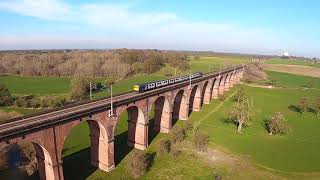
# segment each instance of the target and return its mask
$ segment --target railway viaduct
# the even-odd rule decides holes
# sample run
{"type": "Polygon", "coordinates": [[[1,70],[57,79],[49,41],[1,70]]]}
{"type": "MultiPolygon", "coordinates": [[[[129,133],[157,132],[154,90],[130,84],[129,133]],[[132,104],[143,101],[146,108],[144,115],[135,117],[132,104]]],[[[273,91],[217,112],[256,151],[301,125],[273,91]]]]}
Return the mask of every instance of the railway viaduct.
{"type": "Polygon", "coordinates": [[[35,147],[39,171],[40,179],[53,180],[63,180],[62,155],[62,151],[65,140],[72,128],[79,124],[82,121],[87,121],[90,129],[91,149],[91,164],[100,169],[106,171],[111,171],[115,166],[115,160],[114,141],[116,133],[116,127],[121,113],[127,110],[128,116],[128,145],[137,149],[144,150],[148,147],[148,132],[153,130],[163,133],[169,133],[172,127],[173,119],[187,120],[191,111],[200,111],[202,104],[207,104],[214,99],[240,82],[244,71],[244,66],[236,66],[216,72],[205,74],[201,77],[192,80],[191,85],[187,82],[183,82],[143,93],[128,93],[117,96],[113,98],[113,102],[114,115],[109,116],[110,104],[110,98],[107,98],[75,104],[41,113],[17,118],[6,121],[0,125],[0,145],[11,144],[23,141],[31,142],[35,147]],[[155,124],[154,129],[148,129],[149,114],[153,109],[155,112],[155,124]]]}

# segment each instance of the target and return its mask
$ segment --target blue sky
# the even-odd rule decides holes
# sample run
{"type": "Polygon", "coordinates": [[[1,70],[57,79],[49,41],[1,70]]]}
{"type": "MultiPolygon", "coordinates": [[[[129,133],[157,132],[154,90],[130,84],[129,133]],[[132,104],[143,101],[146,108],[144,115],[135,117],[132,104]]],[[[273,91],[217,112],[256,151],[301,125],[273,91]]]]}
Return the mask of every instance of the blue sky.
{"type": "Polygon", "coordinates": [[[71,48],[147,48],[183,50],[203,50],[248,53],[273,54],[280,54],[286,51],[294,55],[315,57],[320,57],[320,1],[310,0],[223,0],[197,0],[186,0],[182,1],[164,0],[153,1],[141,0],[93,0],[89,1],[79,0],[0,0],[0,19],[1,23],[0,34],[0,49],[71,48]]]}

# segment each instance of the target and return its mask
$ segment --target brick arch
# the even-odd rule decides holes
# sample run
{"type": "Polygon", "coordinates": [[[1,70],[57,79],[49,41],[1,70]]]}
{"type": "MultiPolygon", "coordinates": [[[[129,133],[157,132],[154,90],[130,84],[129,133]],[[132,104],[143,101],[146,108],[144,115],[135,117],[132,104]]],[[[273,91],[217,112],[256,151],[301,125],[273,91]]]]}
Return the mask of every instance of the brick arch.
{"type": "Polygon", "coordinates": [[[50,154],[47,149],[43,146],[37,143],[33,142],[31,142],[33,145],[36,152],[36,156],[38,164],[39,174],[40,179],[47,180],[54,180],[55,178],[55,174],[54,172],[52,159],[50,154]]]}
{"type": "Polygon", "coordinates": [[[130,104],[126,106],[120,106],[122,107],[116,109],[116,113],[118,116],[116,117],[116,121],[113,128],[114,136],[115,134],[117,125],[118,125],[120,119],[120,115],[126,111],[127,111],[128,115],[128,138],[127,142],[130,147],[134,147],[138,149],[143,150],[147,148],[148,144],[148,122],[149,120],[147,114],[147,110],[148,104],[143,101],[139,102],[135,103],[137,104],[130,104]]]}
{"type": "Polygon", "coordinates": [[[235,74],[236,71],[234,70],[231,74],[229,82],[229,88],[232,88],[234,84],[234,80],[235,74]]]}
{"type": "MultiPolygon", "coordinates": [[[[211,90],[212,90],[210,86],[212,86],[209,84],[213,82],[210,80],[208,81],[206,81],[203,85],[201,89],[201,107],[203,105],[206,93],[206,91],[209,91],[208,95],[209,93],[211,96],[211,90]],[[208,89],[210,90],[207,90],[208,89]]],[[[209,98],[210,100],[210,97],[209,98]]]]}
{"type": "Polygon", "coordinates": [[[218,90],[220,95],[222,95],[224,92],[224,87],[226,79],[227,74],[224,75],[223,74],[220,78],[219,85],[219,90],[218,90]]]}
{"type": "Polygon", "coordinates": [[[155,107],[154,110],[154,119],[155,121],[154,128],[153,130],[157,132],[167,133],[171,130],[172,126],[172,105],[170,102],[170,101],[167,96],[163,95],[162,95],[152,99],[150,105],[151,105],[149,109],[151,110],[153,105],[155,107]]]}
{"type": "Polygon", "coordinates": [[[109,171],[114,168],[114,160],[113,155],[114,157],[113,146],[113,140],[111,145],[109,140],[112,140],[105,125],[98,120],[92,119],[88,119],[87,122],[89,126],[90,131],[90,135],[91,149],[90,147],[91,153],[91,164],[96,167],[100,169],[105,171],[109,171]]]}
{"type": "Polygon", "coordinates": [[[231,74],[233,73],[228,73],[226,76],[224,87],[224,91],[229,91],[230,86],[230,82],[231,74]]]}
{"type": "MultiPolygon", "coordinates": [[[[110,129],[108,132],[108,127],[106,123],[107,113],[103,112],[94,115],[88,119],[85,119],[89,127],[90,133],[90,144],[91,158],[91,162],[92,166],[96,167],[104,171],[109,171],[114,168],[113,147],[113,142],[110,133],[111,133],[110,129]]],[[[61,140],[58,144],[57,154],[60,157],[62,157],[62,151],[66,140],[73,128],[80,124],[82,122],[79,120],[70,123],[66,126],[61,127],[62,132],[61,140]]]]}
{"type": "Polygon", "coordinates": [[[205,104],[209,104],[211,102],[213,87],[216,79],[214,78],[212,79],[211,79],[208,81],[206,82],[208,82],[206,87],[204,91],[203,99],[203,103],[205,104]]]}
{"type": "Polygon", "coordinates": [[[219,78],[214,78],[212,85],[212,92],[211,97],[212,99],[216,99],[218,98],[219,88],[220,81],[221,77],[217,77],[219,78]]]}
{"type": "Polygon", "coordinates": [[[188,118],[188,112],[189,106],[188,95],[186,91],[186,89],[179,89],[175,94],[174,92],[173,104],[172,113],[172,117],[173,121],[175,121],[179,119],[182,120],[187,120],[188,118]]]}
{"type": "Polygon", "coordinates": [[[189,95],[189,114],[193,111],[200,111],[201,107],[201,89],[202,89],[200,85],[197,84],[193,86],[189,95]]]}

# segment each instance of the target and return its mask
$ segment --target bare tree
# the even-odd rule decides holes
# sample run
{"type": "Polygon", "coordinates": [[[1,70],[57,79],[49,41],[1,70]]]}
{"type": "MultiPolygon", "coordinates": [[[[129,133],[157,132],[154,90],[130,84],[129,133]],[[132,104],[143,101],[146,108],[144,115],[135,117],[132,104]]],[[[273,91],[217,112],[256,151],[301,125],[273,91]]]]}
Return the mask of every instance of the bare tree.
{"type": "Polygon", "coordinates": [[[315,111],[317,116],[319,116],[320,114],[320,97],[319,97],[315,98],[315,99],[313,103],[313,108],[315,111]]]}
{"type": "Polygon", "coordinates": [[[239,102],[235,102],[229,112],[229,118],[234,122],[237,124],[237,132],[240,133],[244,124],[248,124],[249,122],[252,118],[254,114],[254,108],[253,99],[246,96],[244,96],[239,102]]]}
{"type": "Polygon", "coordinates": [[[285,122],[285,118],[283,113],[281,112],[275,112],[272,118],[266,123],[267,127],[268,130],[270,135],[277,134],[284,134],[288,133],[289,129],[289,128],[285,122]]]}
{"type": "Polygon", "coordinates": [[[298,107],[301,113],[302,116],[303,112],[307,112],[309,107],[310,107],[310,102],[308,97],[302,97],[299,102],[298,107]]]}

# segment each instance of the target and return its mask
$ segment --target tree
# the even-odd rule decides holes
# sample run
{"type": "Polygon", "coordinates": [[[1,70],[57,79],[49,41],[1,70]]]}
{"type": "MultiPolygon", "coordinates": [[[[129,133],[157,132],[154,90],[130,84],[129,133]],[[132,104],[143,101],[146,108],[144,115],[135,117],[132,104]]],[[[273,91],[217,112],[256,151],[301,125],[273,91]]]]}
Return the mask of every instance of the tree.
{"type": "Polygon", "coordinates": [[[195,57],[194,55],[194,60],[196,61],[200,60],[200,56],[196,55],[195,57]]]}
{"type": "Polygon", "coordinates": [[[288,133],[289,129],[289,128],[285,122],[284,114],[280,112],[275,112],[273,116],[270,120],[266,122],[266,125],[270,135],[277,134],[284,134],[288,133]]]}
{"type": "Polygon", "coordinates": [[[243,100],[243,99],[246,95],[245,90],[243,86],[240,86],[240,87],[237,91],[235,95],[235,101],[238,103],[243,100]]]}
{"type": "Polygon", "coordinates": [[[313,105],[313,109],[315,110],[317,116],[319,116],[320,112],[320,97],[316,97],[318,98],[315,98],[313,105]]]}
{"type": "Polygon", "coordinates": [[[11,105],[13,101],[12,102],[11,94],[8,89],[4,84],[0,84],[0,106],[6,106],[11,105]]]}
{"type": "Polygon", "coordinates": [[[253,99],[246,96],[244,96],[241,101],[237,102],[234,103],[231,110],[229,112],[229,118],[234,122],[237,124],[237,132],[240,133],[244,124],[248,124],[249,120],[250,121],[254,114],[254,108],[253,99]]]}
{"type": "Polygon", "coordinates": [[[84,76],[74,76],[71,83],[72,87],[71,94],[71,98],[74,100],[79,100],[88,99],[90,91],[90,84],[91,78],[84,76]]]}
{"type": "Polygon", "coordinates": [[[310,106],[309,98],[307,97],[302,97],[299,102],[298,107],[301,113],[302,116],[303,112],[306,112],[310,106]]]}

